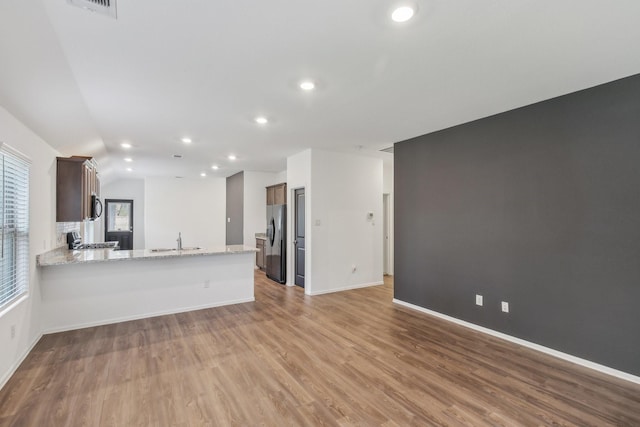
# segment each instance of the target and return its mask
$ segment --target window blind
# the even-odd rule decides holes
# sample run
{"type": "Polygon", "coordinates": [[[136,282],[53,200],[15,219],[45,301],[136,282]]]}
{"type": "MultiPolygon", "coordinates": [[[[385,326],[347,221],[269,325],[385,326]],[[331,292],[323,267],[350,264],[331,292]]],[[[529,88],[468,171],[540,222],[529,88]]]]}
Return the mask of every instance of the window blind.
{"type": "Polygon", "coordinates": [[[22,155],[4,144],[0,144],[0,239],[0,272],[1,276],[0,287],[0,310],[23,294],[28,291],[29,254],[29,161],[22,155]]]}

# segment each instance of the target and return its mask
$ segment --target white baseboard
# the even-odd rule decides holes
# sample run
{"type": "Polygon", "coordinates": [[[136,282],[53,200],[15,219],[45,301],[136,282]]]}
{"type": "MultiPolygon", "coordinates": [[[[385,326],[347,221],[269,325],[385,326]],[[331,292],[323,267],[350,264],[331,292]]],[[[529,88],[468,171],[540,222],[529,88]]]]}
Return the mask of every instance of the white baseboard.
{"type": "Polygon", "coordinates": [[[47,334],[74,330],[117,323],[148,318],[199,310],[223,306],[256,301],[255,297],[228,301],[211,304],[207,304],[183,308],[180,308],[137,315],[108,319],[92,322],[49,328],[43,331],[43,334],[47,334]]]}
{"type": "Polygon", "coordinates": [[[41,338],[44,334],[38,334],[35,338],[30,344],[28,348],[24,351],[20,358],[7,370],[0,379],[0,390],[2,389],[19,367],[26,358],[30,353],[41,338]]]}
{"type": "Polygon", "coordinates": [[[382,281],[376,281],[378,282],[373,282],[360,284],[352,285],[345,287],[340,287],[334,288],[318,291],[313,291],[306,294],[312,296],[337,292],[350,290],[368,287],[381,285],[385,283],[382,281]]]}
{"type": "Polygon", "coordinates": [[[625,372],[562,352],[512,336],[487,328],[465,321],[403,301],[394,298],[393,302],[400,305],[422,312],[483,333],[532,349],[591,369],[621,379],[635,383],[640,385],[640,377],[625,372]]]}

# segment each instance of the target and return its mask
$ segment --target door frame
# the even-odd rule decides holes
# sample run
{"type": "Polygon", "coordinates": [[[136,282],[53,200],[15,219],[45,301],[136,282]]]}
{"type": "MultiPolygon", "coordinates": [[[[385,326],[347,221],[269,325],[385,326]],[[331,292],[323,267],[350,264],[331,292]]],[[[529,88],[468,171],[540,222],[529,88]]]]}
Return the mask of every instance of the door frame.
{"type": "Polygon", "coordinates": [[[388,275],[390,271],[390,214],[389,216],[390,211],[389,207],[390,203],[390,198],[388,192],[383,195],[383,274],[388,275]]]}
{"type": "Polygon", "coordinates": [[[393,276],[394,272],[394,199],[392,191],[391,193],[383,193],[383,274],[393,276]]]}
{"type": "Polygon", "coordinates": [[[288,217],[287,224],[288,233],[287,238],[287,286],[295,287],[294,281],[295,269],[295,253],[293,241],[295,236],[295,227],[293,219],[295,215],[295,190],[304,189],[305,193],[305,286],[303,289],[305,294],[310,295],[312,283],[310,274],[312,270],[310,255],[311,233],[311,225],[309,221],[310,216],[309,211],[310,202],[309,204],[310,191],[305,185],[291,186],[287,182],[287,191],[289,191],[287,207],[287,213],[288,217]]]}
{"type": "Polygon", "coordinates": [[[306,289],[307,279],[306,281],[307,269],[307,261],[306,257],[307,251],[307,202],[306,203],[307,195],[305,187],[300,187],[292,190],[293,192],[292,198],[293,202],[293,218],[292,222],[293,228],[293,241],[292,239],[293,255],[292,259],[293,265],[293,285],[306,289]],[[304,233],[305,247],[304,249],[305,253],[303,277],[304,277],[304,285],[301,286],[295,283],[298,274],[297,265],[297,242],[296,244],[297,237],[298,205],[298,200],[297,193],[302,191],[304,196],[304,233]]]}
{"type": "Polygon", "coordinates": [[[130,228],[129,232],[131,233],[131,244],[133,249],[134,243],[134,199],[128,199],[118,198],[110,199],[112,198],[106,199],[105,197],[104,202],[104,241],[107,242],[107,236],[109,232],[109,220],[108,207],[109,203],[130,203],[131,207],[130,216],[130,228]]]}

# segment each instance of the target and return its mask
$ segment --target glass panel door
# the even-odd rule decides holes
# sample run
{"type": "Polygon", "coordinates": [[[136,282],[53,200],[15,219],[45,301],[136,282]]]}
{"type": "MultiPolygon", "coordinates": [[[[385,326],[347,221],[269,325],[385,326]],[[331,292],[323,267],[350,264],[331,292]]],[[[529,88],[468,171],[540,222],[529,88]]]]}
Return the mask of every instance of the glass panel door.
{"type": "Polygon", "coordinates": [[[117,241],[119,249],[124,250],[133,249],[133,218],[134,214],[133,205],[133,200],[113,199],[105,199],[105,206],[106,215],[105,226],[105,241],[117,241]]]}

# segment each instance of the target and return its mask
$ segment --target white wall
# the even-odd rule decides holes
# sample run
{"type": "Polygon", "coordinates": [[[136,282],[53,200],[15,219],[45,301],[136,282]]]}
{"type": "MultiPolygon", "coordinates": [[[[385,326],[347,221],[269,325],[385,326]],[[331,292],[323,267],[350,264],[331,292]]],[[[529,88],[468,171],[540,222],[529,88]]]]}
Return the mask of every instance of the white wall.
{"type": "Polygon", "coordinates": [[[26,127],[1,106],[0,108],[0,140],[21,152],[31,159],[30,178],[30,247],[29,296],[8,309],[0,313],[0,387],[2,386],[41,336],[40,301],[41,290],[40,285],[40,274],[35,265],[35,255],[56,247],[55,204],[56,157],[58,153],[33,132],[26,127]],[[16,329],[15,338],[11,339],[10,330],[13,324],[16,329]]]}
{"type": "MultiPolygon", "coordinates": [[[[113,181],[101,187],[101,198],[103,202],[107,199],[129,199],[133,200],[134,223],[133,246],[134,249],[143,249],[145,245],[144,215],[145,209],[145,183],[143,179],[120,179],[122,180],[113,181]]],[[[95,233],[95,240],[100,242],[104,241],[104,232],[106,217],[104,212],[98,223],[98,228],[95,233]]]]}
{"type": "Polygon", "coordinates": [[[144,191],[145,205],[144,223],[145,239],[145,248],[153,248],[176,247],[178,232],[182,233],[183,247],[197,246],[209,248],[215,248],[225,245],[226,182],[224,178],[189,179],[165,178],[146,178],[144,191]]]}
{"type": "MultiPolygon", "coordinates": [[[[287,275],[286,279],[287,285],[292,286],[294,283],[294,256],[293,252],[294,220],[294,210],[293,195],[295,189],[305,188],[305,209],[308,214],[309,208],[312,204],[311,173],[311,150],[306,150],[302,152],[287,158],[287,175],[286,179],[288,192],[287,199],[287,275]]],[[[312,271],[313,267],[311,257],[313,250],[310,244],[306,244],[305,255],[305,271],[312,271]]],[[[312,287],[312,277],[306,275],[305,280],[305,293],[312,287]]],[[[305,236],[310,236],[311,232],[311,225],[308,219],[305,223],[305,236]]]]}
{"type": "MultiPolygon", "coordinates": [[[[287,177],[289,201],[293,200],[293,191],[297,188],[305,188],[306,217],[305,229],[306,241],[305,266],[305,293],[312,295],[373,285],[382,283],[383,243],[382,201],[383,197],[383,163],[381,159],[353,154],[312,149],[301,152],[287,159],[287,177]],[[373,212],[373,220],[367,220],[367,212],[373,212]]],[[[294,273],[293,256],[293,221],[288,220],[288,246],[287,284],[292,286],[294,273]]],[[[293,203],[288,203],[288,219],[293,218],[293,203]]]]}
{"type": "Polygon", "coordinates": [[[276,181],[276,173],[271,173],[248,171],[244,171],[243,214],[243,233],[245,245],[255,246],[255,233],[265,233],[266,229],[266,187],[283,181],[276,181]]]}
{"type": "Polygon", "coordinates": [[[274,183],[278,183],[287,182],[287,177],[288,173],[286,169],[276,174],[276,177],[274,183]]]}
{"type": "Polygon", "coordinates": [[[313,287],[308,290],[311,295],[372,285],[382,284],[383,268],[383,219],[382,215],[383,193],[383,162],[379,159],[353,154],[316,150],[312,150],[311,161],[312,204],[308,212],[307,218],[311,225],[310,241],[313,248],[312,259],[313,270],[311,272],[313,287]],[[369,212],[373,213],[373,219],[366,218],[369,212]]]}

